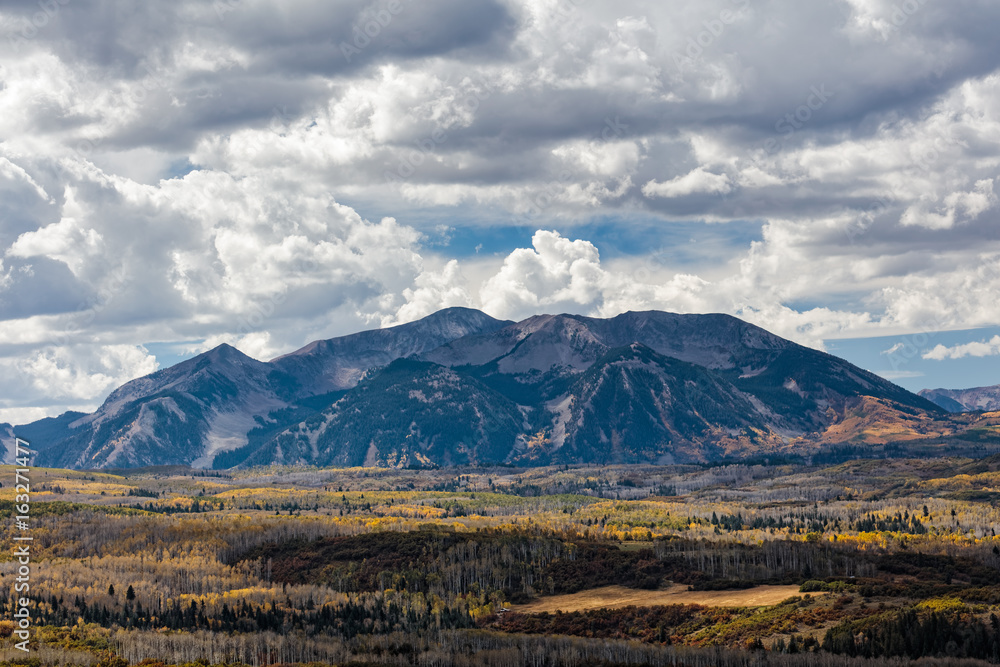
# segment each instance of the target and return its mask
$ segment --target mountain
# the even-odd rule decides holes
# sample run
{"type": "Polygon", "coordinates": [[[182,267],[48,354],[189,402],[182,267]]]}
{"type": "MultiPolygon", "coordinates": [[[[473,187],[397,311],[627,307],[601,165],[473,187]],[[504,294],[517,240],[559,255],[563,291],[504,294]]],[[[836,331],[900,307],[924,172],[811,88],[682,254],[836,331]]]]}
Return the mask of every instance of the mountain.
{"type": "Polygon", "coordinates": [[[248,465],[279,463],[310,463],[323,466],[402,466],[492,464],[505,462],[524,430],[524,417],[516,404],[474,379],[439,365],[400,358],[380,372],[364,380],[352,391],[324,411],[285,431],[247,461],[248,465]]]}
{"type": "Polygon", "coordinates": [[[328,405],[345,389],[355,386],[365,372],[398,359],[434,348],[457,337],[491,331],[509,324],[468,308],[449,308],[412,323],[312,343],[299,350],[268,362],[259,362],[225,344],[174,366],[130,382],[115,390],[94,414],[69,413],[17,428],[18,434],[39,444],[38,464],[76,468],[132,467],[180,464],[211,468],[216,457],[260,441],[328,405]]]}
{"type": "Polygon", "coordinates": [[[503,463],[537,465],[556,463],[703,462],[829,444],[819,436],[835,426],[842,442],[884,431],[911,413],[938,415],[938,406],[839,358],[792,343],[733,317],[722,315],[681,315],[652,311],[602,319],[571,315],[540,315],[490,331],[464,336],[418,355],[408,362],[370,371],[367,377],[327,410],[247,449],[242,466],[276,462],[325,465],[503,463]],[[859,397],[872,397],[875,414],[868,420],[857,420],[859,397]],[[516,409],[523,417],[518,434],[516,409]]]}
{"type": "Polygon", "coordinates": [[[959,390],[935,389],[931,390],[927,389],[920,391],[919,395],[933,402],[945,410],[952,413],[984,411],[1000,411],[1000,385],[959,390]]]}
{"type": "Polygon", "coordinates": [[[316,341],[296,351],[270,361],[271,365],[294,379],[296,396],[316,396],[354,387],[368,369],[386,365],[397,359],[413,356],[436,348],[450,341],[472,335],[489,333],[513,323],[497,320],[477,310],[456,307],[442,310],[417,321],[389,328],[372,330],[327,340],[316,341]]]}
{"type": "Polygon", "coordinates": [[[655,462],[660,464],[719,459],[725,454],[726,444],[734,444],[740,436],[756,437],[768,432],[771,426],[768,413],[754,405],[750,398],[718,374],[701,366],[658,354],[639,342],[625,347],[612,349],[587,369],[571,387],[565,400],[560,403],[553,433],[550,459],[554,462],[642,463],[655,462]]]}
{"type": "Polygon", "coordinates": [[[58,444],[41,450],[36,461],[38,465],[75,468],[131,467],[177,464],[210,465],[213,454],[244,444],[246,433],[257,425],[256,419],[289,405],[279,393],[288,382],[268,364],[253,359],[226,344],[171,367],[127,383],[112,393],[97,411],[68,423],[66,436],[58,444]]]}
{"type": "Polygon", "coordinates": [[[584,371],[572,374],[572,383],[553,383],[564,391],[547,401],[533,392],[503,387],[516,401],[476,377],[474,368],[454,369],[415,359],[398,360],[370,375],[326,410],[288,429],[251,453],[242,464],[247,466],[277,463],[349,466],[372,465],[407,466],[505,464],[688,462],[719,459],[751,441],[775,450],[785,442],[771,431],[774,415],[713,370],[659,354],[640,343],[608,350],[584,371]]]}
{"type": "Polygon", "coordinates": [[[0,455],[2,455],[2,462],[6,464],[10,464],[14,462],[15,454],[15,437],[14,428],[11,424],[5,423],[0,423],[0,455]]]}
{"type": "MultiPolygon", "coordinates": [[[[488,384],[511,387],[516,394],[545,383],[558,387],[558,376],[568,377],[588,368],[609,350],[639,342],[658,354],[713,370],[772,412],[776,425],[794,432],[820,428],[831,423],[828,410],[841,411],[849,398],[860,395],[876,396],[922,410],[938,411],[935,405],[878,376],[831,355],[795,344],[729,315],[684,315],[655,311],[627,313],[608,319],[568,315],[534,317],[492,332],[458,339],[422,355],[422,359],[458,368],[467,368],[488,384]]],[[[551,391],[543,391],[544,398],[554,398],[551,391]]]]}
{"type": "Polygon", "coordinates": [[[259,362],[226,345],[122,386],[92,415],[69,414],[14,429],[38,438],[38,465],[90,468],[180,465],[223,468],[271,464],[428,466],[500,463],[524,465],[587,462],[701,462],[807,449],[838,442],[875,442],[884,433],[949,434],[937,405],[836,357],[793,343],[728,315],[682,315],[655,311],[626,313],[606,319],[569,315],[540,315],[518,322],[501,321],[469,308],[450,308],[408,324],[315,342],[269,362],[259,362]]]}
{"type": "Polygon", "coordinates": [[[611,349],[640,342],[658,353],[713,369],[730,369],[754,361],[753,351],[779,351],[796,345],[760,328],[728,315],[683,315],[658,311],[630,312],[608,319],[571,315],[539,315],[491,332],[457,339],[424,355],[427,360],[451,366],[480,365],[496,360],[499,373],[525,373],[535,370],[548,371],[554,364],[582,371],[611,349]]]}

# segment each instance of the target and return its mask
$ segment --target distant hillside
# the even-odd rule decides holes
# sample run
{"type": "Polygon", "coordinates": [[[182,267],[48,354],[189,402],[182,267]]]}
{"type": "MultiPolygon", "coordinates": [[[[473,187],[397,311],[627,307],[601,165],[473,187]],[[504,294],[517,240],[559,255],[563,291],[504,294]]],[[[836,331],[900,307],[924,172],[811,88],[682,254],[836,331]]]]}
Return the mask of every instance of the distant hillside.
{"type": "Polygon", "coordinates": [[[927,389],[920,391],[919,395],[933,402],[942,408],[952,413],[982,411],[987,412],[1000,410],[1000,385],[958,390],[936,389],[927,389]]]}

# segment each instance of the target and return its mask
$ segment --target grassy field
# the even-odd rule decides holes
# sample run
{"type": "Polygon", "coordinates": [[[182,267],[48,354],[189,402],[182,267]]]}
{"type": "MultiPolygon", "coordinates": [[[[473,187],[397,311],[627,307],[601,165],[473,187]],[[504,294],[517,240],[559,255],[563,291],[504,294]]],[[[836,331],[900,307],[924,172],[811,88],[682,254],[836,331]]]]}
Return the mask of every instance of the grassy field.
{"type": "Polygon", "coordinates": [[[691,591],[688,586],[676,584],[662,590],[639,590],[616,586],[605,586],[573,594],[548,596],[526,604],[511,606],[511,611],[522,613],[563,612],[583,611],[597,609],[616,609],[631,606],[685,605],[690,604],[717,607],[754,607],[775,605],[800,593],[800,585],[773,585],[757,586],[742,590],[712,591],[691,591]]]}

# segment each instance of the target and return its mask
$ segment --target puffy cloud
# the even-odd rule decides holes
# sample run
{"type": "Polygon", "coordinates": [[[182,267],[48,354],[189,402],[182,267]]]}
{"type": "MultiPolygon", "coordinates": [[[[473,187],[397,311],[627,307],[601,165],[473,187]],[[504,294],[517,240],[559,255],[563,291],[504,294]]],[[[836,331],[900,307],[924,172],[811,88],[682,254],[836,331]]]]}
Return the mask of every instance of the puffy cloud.
{"type": "Polygon", "coordinates": [[[402,295],[406,301],[393,316],[383,318],[382,324],[385,326],[417,320],[443,308],[459,306],[469,307],[473,305],[473,300],[465,285],[466,281],[462,275],[458,261],[453,259],[447,262],[440,272],[430,270],[423,272],[415,278],[413,287],[404,289],[402,295]]]}
{"type": "Polygon", "coordinates": [[[993,179],[984,179],[976,182],[973,190],[969,192],[955,192],[945,197],[940,212],[929,210],[926,201],[922,201],[911,206],[903,213],[900,219],[901,224],[905,226],[916,225],[934,229],[950,229],[955,224],[957,215],[961,210],[970,221],[978,218],[980,214],[996,206],[997,199],[993,189],[993,179]]]}
{"type": "Polygon", "coordinates": [[[41,418],[48,413],[47,406],[71,407],[82,410],[94,410],[98,403],[95,398],[102,397],[125,382],[155,371],[159,365],[143,346],[115,344],[111,345],[78,345],[40,348],[23,357],[0,359],[0,365],[6,377],[18,380],[18,393],[4,395],[5,400],[0,406],[0,422],[24,423],[25,417],[41,418]]]}
{"type": "Polygon", "coordinates": [[[526,313],[537,312],[553,309],[559,311],[589,311],[599,305],[608,276],[601,267],[597,248],[585,240],[569,240],[555,232],[539,230],[532,237],[533,248],[516,249],[505,258],[502,268],[483,285],[480,296],[483,308],[488,312],[501,317],[522,316],[526,313]]]}
{"type": "Polygon", "coordinates": [[[923,354],[922,358],[935,360],[958,359],[970,356],[975,357],[1000,356],[1000,336],[995,336],[988,340],[967,343],[949,347],[939,344],[929,351],[923,354]]]}
{"type": "Polygon", "coordinates": [[[729,193],[732,188],[729,177],[725,174],[714,174],[700,167],[695,170],[666,182],[650,181],[643,186],[642,193],[648,197],[664,197],[668,198],[679,197],[700,193],[721,194],[729,193]]]}
{"type": "Polygon", "coordinates": [[[495,317],[520,318],[541,312],[570,312],[606,317],[630,310],[658,309],[676,312],[723,312],[736,315],[803,344],[821,348],[825,339],[842,336],[846,332],[877,330],[885,324],[877,321],[868,313],[857,313],[821,308],[798,311],[782,304],[781,274],[762,284],[752,284],[743,276],[729,276],[717,281],[708,281],[696,275],[672,272],[653,254],[631,262],[631,266],[606,267],[601,262],[597,248],[585,239],[571,240],[554,231],[539,230],[532,238],[532,248],[517,249],[509,254],[498,271],[484,280],[480,293],[480,306],[495,317]]]}

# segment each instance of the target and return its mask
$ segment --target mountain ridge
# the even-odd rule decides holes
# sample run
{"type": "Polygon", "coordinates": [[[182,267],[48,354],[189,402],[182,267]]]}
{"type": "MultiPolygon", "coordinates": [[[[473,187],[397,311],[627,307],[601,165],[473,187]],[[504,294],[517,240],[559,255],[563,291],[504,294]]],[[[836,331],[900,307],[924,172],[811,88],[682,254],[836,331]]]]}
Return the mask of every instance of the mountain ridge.
{"type": "Polygon", "coordinates": [[[955,390],[943,389],[926,389],[919,391],[919,395],[933,402],[949,412],[955,413],[964,412],[988,412],[1000,410],[1000,385],[989,386],[955,390]]]}
{"type": "Polygon", "coordinates": [[[941,407],[834,356],[804,347],[730,315],[630,311],[607,319],[567,314],[533,316],[519,322],[499,320],[474,309],[452,307],[411,323],[318,341],[264,363],[225,345],[118,387],[95,413],[26,426],[53,439],[38,456],[41,464],[75,467],[136,467],[149,465],[244,466],[272,464],[424,466],[493,463],[528,465],[621,460],[631,462],[701,462],[811,446],[864,403],[884,420],[913,409],[936,419],[941,407]],[[877,403],[858,401],[870,395],[877,403]]]}

